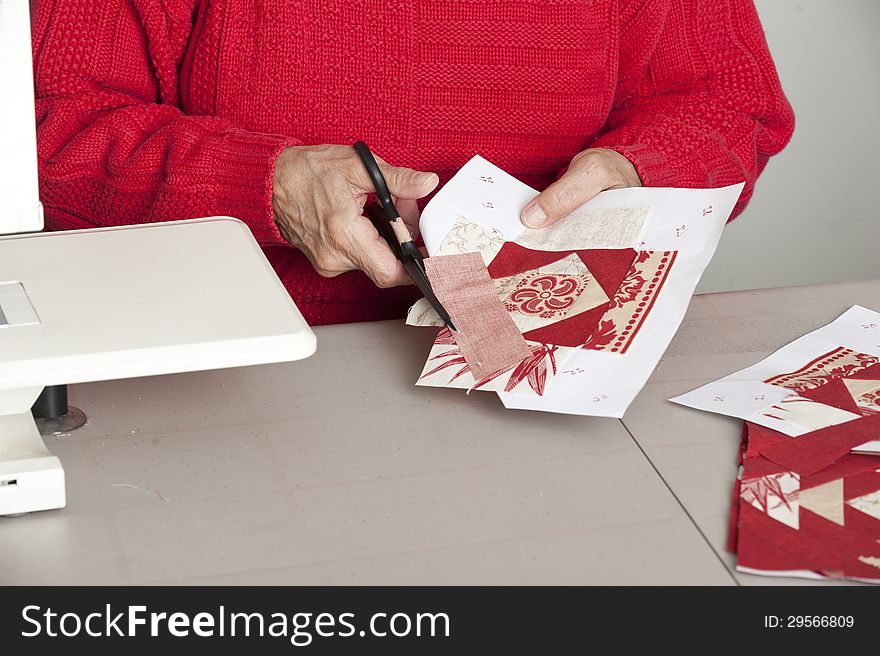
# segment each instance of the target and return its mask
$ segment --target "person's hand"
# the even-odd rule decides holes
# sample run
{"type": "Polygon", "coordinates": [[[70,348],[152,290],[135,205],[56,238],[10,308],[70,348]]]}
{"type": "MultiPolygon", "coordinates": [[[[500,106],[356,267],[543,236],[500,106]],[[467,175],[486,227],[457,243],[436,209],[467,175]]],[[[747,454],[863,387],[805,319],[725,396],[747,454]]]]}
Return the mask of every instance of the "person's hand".
{"type": "MultiPolygon", "coordinates": [[[[332,277],[351,270],[360,270],[367,274],[378,287],[389,287],[412,283],[403,266],[363,212],[367,197],[374,189],[364,166],[352,147],[336,145],[290,147],[281,152],[274,170],[272,203],[276,223],[283,237],[303,252],[321,276],[332,277]]],[[[419,212],[416,201],[430,193],[439,183],[438,175],[392,166],[376,157],[398,210],[413,236],[417,238],[419,212]]]]}
{"type": "Polygon", "coordinates": [[[580,152],[573,158],[566,172],[555,182],[549,186],[525,207],[520,218],[523,224],[531,228],[545,228],[562,219],[603,190],[641,186],[641,181],[632,163],[622,155],[610,149],[596,148],[580,152]]]}

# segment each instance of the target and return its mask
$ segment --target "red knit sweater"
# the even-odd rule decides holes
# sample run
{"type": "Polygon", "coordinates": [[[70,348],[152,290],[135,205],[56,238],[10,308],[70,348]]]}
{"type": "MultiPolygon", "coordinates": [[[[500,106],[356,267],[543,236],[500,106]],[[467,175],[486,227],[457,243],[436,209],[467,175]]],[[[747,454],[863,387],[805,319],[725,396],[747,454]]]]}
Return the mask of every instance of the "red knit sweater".
{"type": "Polygon", "coordinates": [[[271,211],[271,177],[277,154],[289,144],[352,143],[362,137],[390,163],[438,173],[444,181],[477,152],[538,189],[552,181],[580,149],[611,146],[632,160],[646,185],[694,187],[748,183],[737,210],[744,206],[767,159],[785,145],[793,129],[793,114],[782,92],[752,0],[262,0],[35,0],[33,21],[41,195],[50,229],[69,229],[217,215],[234,215],[248,224],[308,321],[317,324],[399,317],[415,296],[412,288],[379,291],[358,271],[325,280],[314,273],[304,256],[281,240],[271,211]]]}

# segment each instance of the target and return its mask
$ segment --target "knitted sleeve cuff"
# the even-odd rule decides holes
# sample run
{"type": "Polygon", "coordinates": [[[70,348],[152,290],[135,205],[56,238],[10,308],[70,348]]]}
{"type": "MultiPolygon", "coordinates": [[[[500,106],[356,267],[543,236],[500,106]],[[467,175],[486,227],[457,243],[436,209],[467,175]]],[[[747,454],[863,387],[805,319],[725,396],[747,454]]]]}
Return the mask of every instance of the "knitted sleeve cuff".
{"type": "Polygon", "coordinates": [[[641,143],[627,145],[602,137],[590,147],[605,148],[616,151],[625,157],[632,163],[644,186],[649,187],[668,187],[699,188],[719,186],[745,181],[746,185],[731,215],[731,220],[740,214],[749,202],[753,191],[755,179],[766,162],[755,162],[750,169],[745,169],[733,151],[718,144],[709,144],[699,157],[692,154],[686,154],[681,161],[675,159],[661,149],[641,143]]]}
{"type": "Polygon", "coordinates": [[[681,176],[666,162],[663,154],[644,145],[632,145],[606,144],[600,139],[591,147],[608,149],[619,153],[632,163],[641,181],[643,186],[652,187],[679,186],[681,176]]]}
{"type": "Polygon", "coordinates": [[[232,129],[218,143],[213,158],[217,168],[213,171],[217,206],[223,208],[223,212],[241,220],[248,225],[258,243],[262,246],[287,244],[277,228],[272,207],[274,169],[278,156],[287,147],[301,144],[297,140],[287,137],[232,129]]]}

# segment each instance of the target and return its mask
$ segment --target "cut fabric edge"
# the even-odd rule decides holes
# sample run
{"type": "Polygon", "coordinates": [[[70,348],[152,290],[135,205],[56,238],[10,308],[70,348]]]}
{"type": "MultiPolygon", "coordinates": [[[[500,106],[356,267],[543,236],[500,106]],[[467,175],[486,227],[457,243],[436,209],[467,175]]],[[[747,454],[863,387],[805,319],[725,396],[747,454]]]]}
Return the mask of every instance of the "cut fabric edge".
{"type": "Polygon", "coordinates": [[[405,324],[410,326],[421,327],[445,327],[445,323],[440,317],[427,298],[423,297],[410,307],[407,313],[405,324]]]}

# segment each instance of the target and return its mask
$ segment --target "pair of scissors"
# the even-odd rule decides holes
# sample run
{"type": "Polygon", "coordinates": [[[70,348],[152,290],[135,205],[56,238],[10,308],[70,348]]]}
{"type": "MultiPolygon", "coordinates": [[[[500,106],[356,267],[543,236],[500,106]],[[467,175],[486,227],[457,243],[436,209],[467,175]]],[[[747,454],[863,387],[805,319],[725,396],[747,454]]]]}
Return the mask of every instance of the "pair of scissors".
{"type": "Polygon", "coordinates": [[[394,204],[385,179],[372,153],[365,142],[359,141],[354,144],[354,148],[364,165],[373,184],[379,203],[371,202],[365,206],[364,211],[379,233],[387,242],[417,286],[433,308],[451,330],[458,332],[448,313],[436,296],[427,275],[422,254],[417,246],[394,204]]]}

